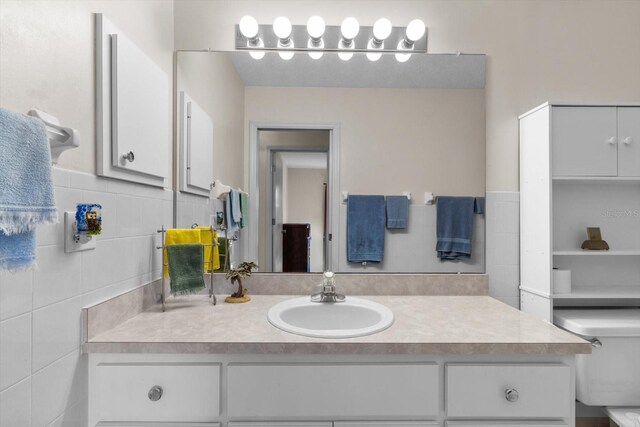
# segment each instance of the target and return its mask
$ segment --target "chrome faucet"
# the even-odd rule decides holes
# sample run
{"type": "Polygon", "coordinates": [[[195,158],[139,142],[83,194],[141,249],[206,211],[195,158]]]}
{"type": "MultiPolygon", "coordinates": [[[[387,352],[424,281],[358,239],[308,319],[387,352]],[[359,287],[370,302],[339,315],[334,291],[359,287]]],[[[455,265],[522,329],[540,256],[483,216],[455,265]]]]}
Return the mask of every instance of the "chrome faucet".
{"type": "Polygon", "coordinates": [[[346,296],[336,293],[335,288],[335,276],[333,272],[324,272],[323,275],[322,291],[319,293],[311,295],[311,302],[345,302],[346,296]]]}

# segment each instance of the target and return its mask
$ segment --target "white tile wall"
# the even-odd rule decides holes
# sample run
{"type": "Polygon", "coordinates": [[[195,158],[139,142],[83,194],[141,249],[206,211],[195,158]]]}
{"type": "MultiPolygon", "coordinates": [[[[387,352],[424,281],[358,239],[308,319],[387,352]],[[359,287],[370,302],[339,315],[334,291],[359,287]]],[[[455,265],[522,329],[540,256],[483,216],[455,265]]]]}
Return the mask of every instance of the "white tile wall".
{"type": "Polygon", "coordinates": [[[486,271],[489,276],[489,292],[491,296],[519,309],[519,192],[487,192],[486,200],[486,271]]]}
{"type": "Polygon", "coordinates": [[[86,400],[87,380],[86,357],[80,353],[81,329],[81,308],[145,284],[161,276],[161,253],[154,248],[161,241],[155,229],[173,226],[172,191],[106,179],[89,174],[54,168],[53,175],[57,206],[62,219],[64,210],[75,211],[76,202],[94,202],[102,204],[103,234],[97,237],[97,249],[65,255],[63,245],[63,224],[40,227],[37,232],[37,270],[15,274],[0,273],[0,408],[0,426],[23,427],[84,427],[86,423],[86,400]]]}

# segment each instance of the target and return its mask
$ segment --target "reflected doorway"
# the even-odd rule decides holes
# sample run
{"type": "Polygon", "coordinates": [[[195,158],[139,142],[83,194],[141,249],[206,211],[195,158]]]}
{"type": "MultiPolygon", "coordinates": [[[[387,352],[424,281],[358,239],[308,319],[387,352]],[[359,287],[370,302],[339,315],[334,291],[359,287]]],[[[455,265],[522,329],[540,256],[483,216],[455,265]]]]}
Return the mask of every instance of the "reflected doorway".
{"type": "Polygon", "coordinates": [[[264,151],[264,203],[263,227],[264,245],[260,245],[264,255],[263,271],[278,272],[323,272],[327,266],[328,215],[329,161],[330,131],[324,130],[260,130],[258,136],[260,149],[264,151]]]}

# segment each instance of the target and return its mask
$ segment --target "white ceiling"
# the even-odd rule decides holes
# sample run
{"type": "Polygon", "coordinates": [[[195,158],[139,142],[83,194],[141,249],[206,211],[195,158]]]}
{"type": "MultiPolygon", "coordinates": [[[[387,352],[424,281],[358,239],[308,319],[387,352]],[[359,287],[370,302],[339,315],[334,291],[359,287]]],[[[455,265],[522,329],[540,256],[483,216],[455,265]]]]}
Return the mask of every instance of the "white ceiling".
{"type": "Polygon", "coordinates": [[[229,53],[237,71],[246,86],[252,86],[367,88],[371,87],[390,88],[485,88],[485,54],[415,54],[405,63],[398,62],[392,54],[385,54],[376,62],[369,61],[363,53],[357,53],[348,61],[343,61],[334,53],[326,53],[318,60],[313,60],[305,53],[299,52],[289,61],[282,60],[277,53],[268,52],[261,60],[254,60],[247,52],[236,51],[229,53]]]}

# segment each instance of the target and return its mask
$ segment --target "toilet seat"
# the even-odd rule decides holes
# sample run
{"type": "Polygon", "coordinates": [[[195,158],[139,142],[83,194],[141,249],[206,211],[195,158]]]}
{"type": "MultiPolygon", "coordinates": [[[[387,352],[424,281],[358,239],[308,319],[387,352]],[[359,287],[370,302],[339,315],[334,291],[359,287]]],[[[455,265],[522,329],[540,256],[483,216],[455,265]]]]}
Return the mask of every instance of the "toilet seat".
{"type": "Polygon", "coordinates": [[[603,410],[609,417],[613,421],[620,427],[640,427],[640,407],[607,407],[603,410]],[[634,414],[631,418],[629,414],[634,414]],[[634,421],[633,416],[637,417],[634,421]]]}

